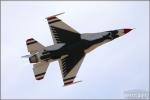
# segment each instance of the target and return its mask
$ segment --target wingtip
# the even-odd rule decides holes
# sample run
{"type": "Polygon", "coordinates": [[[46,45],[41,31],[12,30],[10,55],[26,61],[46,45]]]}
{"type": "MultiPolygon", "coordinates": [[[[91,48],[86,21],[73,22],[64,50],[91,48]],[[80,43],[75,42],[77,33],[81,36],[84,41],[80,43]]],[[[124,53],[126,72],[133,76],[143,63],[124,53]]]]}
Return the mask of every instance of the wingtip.
{"type": "Polygon", "coordinates": [[[59,13],[45,18],[46,19],[48,19],[53,18],[57,16],[65,13],[66,12],[61,12],[63,13],[59,13]]]}
{"type": "Polygon", "coordinates": [[[79,81],[73,82],[68,84],[64,84],[64,88],[66,86],[68,86],[78,83],[83,81],[81,80],[79,81]]]}
{"type": "Polygon", "coordinates": [[[42,80],[44,78],[42,77],[38,77],[40,78],[36,78],[36,80],[42,80]]]}
{"type": "Polygon", "coordinates": [[[35,39],[32,38],[30,38],[25,41],[27,42],[35,39]]]}

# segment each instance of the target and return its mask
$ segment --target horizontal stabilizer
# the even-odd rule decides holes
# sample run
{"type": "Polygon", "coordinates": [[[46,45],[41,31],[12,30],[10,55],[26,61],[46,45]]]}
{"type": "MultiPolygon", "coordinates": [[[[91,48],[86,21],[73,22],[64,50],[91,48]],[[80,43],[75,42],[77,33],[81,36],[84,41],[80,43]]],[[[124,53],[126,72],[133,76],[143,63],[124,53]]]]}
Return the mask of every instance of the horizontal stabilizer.
{"type": "Polygon", "coordinates": [[[40,80],[43,79],[46,73],[49,63],[50,62],[39,62],[41,63],[34,64],[33,67],[34,77],[35,75],[36,80],[40,80]]]}
{"type": "Polygon", "coordinates": [[[45,48],[45,46],[44,46],[34,39],[32,38],[28,39],[27,38],[26,43],[28,51],[29,52],[31,53],[29,54],[33,54],[37,52],[41,49],[45,48]]]}

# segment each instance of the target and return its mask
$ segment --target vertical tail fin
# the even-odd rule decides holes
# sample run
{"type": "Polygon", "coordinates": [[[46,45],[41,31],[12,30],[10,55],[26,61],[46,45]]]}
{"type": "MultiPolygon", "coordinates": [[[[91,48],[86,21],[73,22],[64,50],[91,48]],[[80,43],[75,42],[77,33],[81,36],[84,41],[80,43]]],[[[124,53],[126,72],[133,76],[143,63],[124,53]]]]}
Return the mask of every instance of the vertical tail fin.
{"type": "Polygon", "coordinates": [[[29,52],[31,53],[29,54],[33,54],[37,52],[41,49],[45,48],[45,46],[44,46],[34,39],[32,38],[28,39],[27,38],[26,43],[28,51],[29,52]]]}

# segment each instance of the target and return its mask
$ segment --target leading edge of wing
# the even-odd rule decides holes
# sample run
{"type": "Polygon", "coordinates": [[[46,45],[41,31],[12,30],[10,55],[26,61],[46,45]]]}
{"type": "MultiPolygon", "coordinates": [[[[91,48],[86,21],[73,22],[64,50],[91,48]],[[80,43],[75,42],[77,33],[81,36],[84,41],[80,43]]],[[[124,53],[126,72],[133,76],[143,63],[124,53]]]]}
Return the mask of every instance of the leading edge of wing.
{"type": "Polygon", "coordinates": [[[80,33],[78,32],[70,26],[64,22],[60,19],[55,16],[59,15],[61,14],[58,14],[53,16],[47,17],[48,24],[51,31],[52,36],[54,43],[54,44],[61,43],[67,43],[65,44],[71,43],[75,41],[79,41],[77,40],[80,39],[80,33]]]}

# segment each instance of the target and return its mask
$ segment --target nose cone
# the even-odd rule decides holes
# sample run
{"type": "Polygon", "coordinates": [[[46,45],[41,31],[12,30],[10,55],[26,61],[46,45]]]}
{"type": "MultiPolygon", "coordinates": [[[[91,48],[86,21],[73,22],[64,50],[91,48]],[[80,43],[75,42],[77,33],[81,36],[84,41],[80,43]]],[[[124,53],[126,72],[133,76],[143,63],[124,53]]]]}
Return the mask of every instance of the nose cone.
{"type": "Polygon", "coordinates": [[[125,28],[127,29],[124,29],[124,32],[125,34],[131,31],[132,30],[134,29],[125,28]]]}

